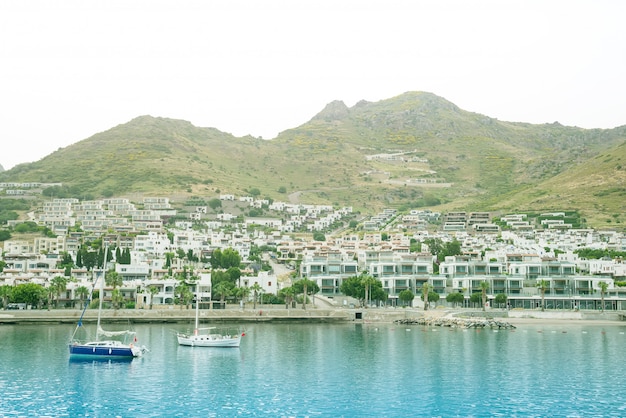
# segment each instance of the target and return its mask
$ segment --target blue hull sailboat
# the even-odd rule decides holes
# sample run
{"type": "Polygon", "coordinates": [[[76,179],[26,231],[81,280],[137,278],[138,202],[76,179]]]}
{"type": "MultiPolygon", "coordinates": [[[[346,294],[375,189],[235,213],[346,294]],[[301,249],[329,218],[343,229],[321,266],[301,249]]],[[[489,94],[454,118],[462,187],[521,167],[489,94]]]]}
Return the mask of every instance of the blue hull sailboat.
{"type": "Polygon", "coordinates": [[[83,317],[91,299],[91,294],[86,302],[69,345],[70,359],[130,359],[141,356],[148,350],[144,347],[136,346],[136,341],[135,332],[130,330],[120,331],[106,331],[102,329],[100,324],[101,320],[102,303],[104,295],[104,286],[108,248],[105,249],[104,265],[103,269],[96,276],[96,282],[100,279],[100,287],[96,337],[94,341],[81,342],[75,338],[78,330],[83,326],[82,321],[83,317]],[[133,338],[131,343],[125,342],[115,339],[110,338],[117,337],[133,338]],[[105,337],[108,339],[100,339],[100,337],[105,337]]]}
{"type": "Polygon", "coordinates": [[[107,341],[99,341],[87,342],[82,344],[78,343],[70,344],[70,355],[73,357],[87,357],[110,358],[132,358],[141,356],[143,353],[143,349],[139,347],[135,347],[131,344],[125,344],[116,340],[109,340],[107,341]]]}

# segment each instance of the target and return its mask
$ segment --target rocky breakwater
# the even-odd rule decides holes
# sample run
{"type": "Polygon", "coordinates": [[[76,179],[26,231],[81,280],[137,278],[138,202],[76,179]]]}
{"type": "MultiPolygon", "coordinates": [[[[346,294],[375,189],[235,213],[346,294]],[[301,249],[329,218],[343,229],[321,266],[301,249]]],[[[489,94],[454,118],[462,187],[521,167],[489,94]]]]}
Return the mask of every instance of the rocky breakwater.
{"type": "Polygon", "coordinates": [[[432,317],[424,316],[426,317],[401,319],[394,321],[395,324],[410,325],[416,325],[459,328],[480,328],[503,329],[510,329],[517,328],[513,325],[506,322],[490,318],[471,318],[441,317],[432,317]]]}

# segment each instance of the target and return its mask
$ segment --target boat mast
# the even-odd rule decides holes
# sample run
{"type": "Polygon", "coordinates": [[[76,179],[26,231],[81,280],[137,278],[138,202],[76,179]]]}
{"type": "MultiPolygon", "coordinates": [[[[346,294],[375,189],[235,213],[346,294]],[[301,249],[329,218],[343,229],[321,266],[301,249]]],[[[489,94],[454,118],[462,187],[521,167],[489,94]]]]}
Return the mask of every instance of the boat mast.
{"type": "Polygon", "coordinates": [[[96,341],[99,341],[99,333],[101,326],[101,314],[103,302],[104,292],[104,284],[106,272],[107,259],[108,249],[108,245],[105,245],[104,259],[103,263],[102,274],[101,280],[99,288],[99,304],[97,322],[96,337],[96,341]]]}
{"type": "Polygon", "coordinates": [[[199,323],[199,292],[196,292],[196,305],[195,320],[195,324],[194,335],[198,335],[199,323]]]}

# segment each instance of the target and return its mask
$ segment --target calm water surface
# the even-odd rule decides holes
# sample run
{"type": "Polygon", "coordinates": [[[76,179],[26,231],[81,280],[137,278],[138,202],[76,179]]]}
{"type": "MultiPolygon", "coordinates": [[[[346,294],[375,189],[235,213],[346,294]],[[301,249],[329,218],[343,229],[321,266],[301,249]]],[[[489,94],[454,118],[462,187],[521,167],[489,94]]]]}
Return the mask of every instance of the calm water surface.
{"type": "Polygon", "coordinates": [[[520,325],[515,331],[470,330],[350,323],[346,324],[246,324],[247,334],[239,349],[184,347],[177,345],[174,330],[187,328],[176,325],[135,325],[139,341],[151,350],[144,357],[127,362],[70,362],[67,347],[73,325],[0,325],[0,417],[58,416],[121,417],[215,417],[246,416],[288,417],[476,417],[499,416],[538,417],[626,417],[626,398],[623,387],[626,338],[624,326],[544,325],[520,325]]]}

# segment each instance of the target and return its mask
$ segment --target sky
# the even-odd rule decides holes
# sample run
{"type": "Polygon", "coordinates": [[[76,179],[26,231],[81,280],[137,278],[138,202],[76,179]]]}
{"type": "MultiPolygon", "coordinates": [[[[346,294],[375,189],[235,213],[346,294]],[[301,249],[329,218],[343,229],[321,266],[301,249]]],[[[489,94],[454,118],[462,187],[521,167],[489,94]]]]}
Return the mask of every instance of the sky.
{"type": "Polygon", "coordinates": [[[18,164],[36,161],[60,149],[143,115],[187,120],[198,127],[213,127],[237,136],[249,135],[271,139],[280,132],[304,124],[335,99],[352,106],[362,99],[373,102],[388,99],[409,91],[425,91],[441,96],[463,109],[507,121],[560,124],[585,128],[609,128],[626,125],[626,1],[612,0],[151,0],[0,0],[0,164],[7,170],[18,164]]]}

